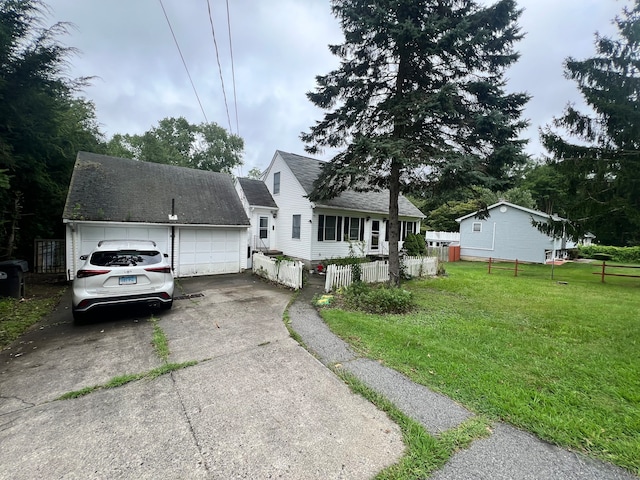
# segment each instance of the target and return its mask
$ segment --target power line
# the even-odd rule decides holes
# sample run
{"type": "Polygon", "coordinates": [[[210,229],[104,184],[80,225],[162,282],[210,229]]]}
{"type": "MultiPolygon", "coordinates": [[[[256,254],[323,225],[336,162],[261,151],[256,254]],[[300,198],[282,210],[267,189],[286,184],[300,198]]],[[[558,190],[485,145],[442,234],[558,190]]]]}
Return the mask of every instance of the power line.
{"type": "Polygon", "coordinates": [[[170,30],[184,67],[187,74],[195,95],[203,115],[205,119],[206,123],[209,123],[195,86],[189,71],[185,60],[179,45],[168,16],[163,4],[162,0],[159,0],[162,9],[170,30]]]}
{"type": "Polygon", "coordinates": [[[231,32],[230,21],[229,4],[228,0],[226,0],[227,18],[230,54],[232,74],[233,89],[234,103],[236,122],[236,132],[239,137],[240,134],[239,129],[238,110],[237,106],[236,87],[235,77],[234,62],[231,32]]]}
{"type": "Polygon", "coordinates": [[[229,128],[229,132],[232,133],[232,129],[225,87],[222,72],[220,61],[218,48],[215,33],[214,24],[213,24],[210,0],[207,0],[208,13],[210,22],[211,28],[215,49],[217,62],[219,70],[220,78],[222,89],[225,107],[228,121],[229,128]]]}

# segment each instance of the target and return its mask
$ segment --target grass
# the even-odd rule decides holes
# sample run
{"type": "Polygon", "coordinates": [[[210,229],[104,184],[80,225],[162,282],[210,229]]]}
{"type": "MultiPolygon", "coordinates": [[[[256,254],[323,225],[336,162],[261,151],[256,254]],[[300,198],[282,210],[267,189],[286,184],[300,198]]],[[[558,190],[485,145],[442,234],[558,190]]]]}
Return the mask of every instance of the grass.
{"type": "Polygon", "coordinates": [[[157,320],[153,315],[150,320],[153,325],[152,344],[154,348],[156,354],[164,363],[168,362],[170,352],[166,335],[159,325],[157,320]]]}
{"type": "Polygon", "coordinates": [[[0,297],[0,350],[4,349],[24,333],[32,326],[53,310],[60,300],[60,298],[64,292],[64,288],[62,288],[53,295],[46,298],[29,298],[22,300],[11,298],[6,298],[0,297]]]}
{"type": "Polygon", "coordinates": [[[478,417],[471,418],[455,428],[443,433],[438,437],[431,436],[421,424],[408,417],[383,396],[368,387],[352,375],[338,368],[334,368],[334,372],[345,381],[352,391],[361,395],[387,414],[401,429],[406,449],[404,456],[399,462],[385,469],[376,476],[376,480],[394,480],[424,478],[443,466],[450,457],[457,451],[468,446],[475,439],[489,436],[489,423],[486,418],[478,417]]]}
{"type": "Polygon", "coordinates": [[[407,282],[404,286],[413,292],[420,307],[410,314],[382,316],[334,309],[323,309],[323,316],[331,328],[362,353],[404,373],[415,381],[448,395],[477,413],[521,427],[546,440],[624,467],[635,473],[640,473],[640,325],[637,315],[640,310],[640,278],[608,277],[602,285],[593,265],[569,264],[554,267],[554,279],[550,280],[551,266],[523,265],[517,278],[507,270],[487,274],[487,264],[461,262],[446,265],[448,277],[407,282]]]}

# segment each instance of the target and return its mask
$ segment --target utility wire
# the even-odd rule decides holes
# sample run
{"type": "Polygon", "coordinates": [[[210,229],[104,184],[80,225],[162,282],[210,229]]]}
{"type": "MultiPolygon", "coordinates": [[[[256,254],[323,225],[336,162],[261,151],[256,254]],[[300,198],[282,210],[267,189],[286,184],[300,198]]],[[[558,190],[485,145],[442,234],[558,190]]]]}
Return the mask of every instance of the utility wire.
{"type": "Polygon", "coordinates": [[[229,2],[230,1],[226,0],[227,18],[230,54],[232,74],[233,90],[234,103],[236,122],[236,132],[239,137],[240,134],[239,129],[238,110],[237,106],[236,87],[235,76],[234,63],[234,59],[232,45],[231,28],[230,23],[229,2]]]}
{"type": "Polygon", "coordinates": [[[162,9],[166,20],[170,30],[175,44],[177,48],[186,72],[201,110],[206,122],[209,123],[195,86],[189,71],[185,60],[179,45],[173,29],[166,11],[164,6],[162,0],[158,0],[162,9]]]}
{"type": "Polygon", "coordinates": [[[227,99],[220,61],[218,48],[215,33],[214,24],[213,24],[210,0],[207,0],[208,13],[210,22],[211,28],[215,49],[217,62],[219,70],[220,77],[223,95],[230,133],[233,133],[232,130],[230,117],[227,99]]]}

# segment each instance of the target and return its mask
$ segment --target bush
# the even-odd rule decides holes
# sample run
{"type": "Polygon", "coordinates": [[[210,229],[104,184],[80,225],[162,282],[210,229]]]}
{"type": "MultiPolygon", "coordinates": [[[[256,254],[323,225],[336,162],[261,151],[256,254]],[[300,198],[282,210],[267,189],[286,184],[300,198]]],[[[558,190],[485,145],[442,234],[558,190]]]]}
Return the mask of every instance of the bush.
{"type": "Polygon", "coordinates": [[[414,308],[416,304],[412,292],[400,288],[383,285],[372,286],[362,282],[354,282],[344,290],[344,296],[345,303],[349,308],[375,314],[399,314],[406,313],[414,308]]]}
{"type": "Polygon", "coordinates": [[[426,254],[426,241],[424,237],[420,234],[408,233],[404,241],[403,248],[409,256],[421,256],[426,254]]]}
{"type": "Polygon", "coordinates": [[[603,245],[593,245],[589,246],[578,246],[579,256],[591,259],[602,254],[610,256],[612,261],[624,263],[640,264],[640,246],[628,247],[602,246],[603,245]]]}

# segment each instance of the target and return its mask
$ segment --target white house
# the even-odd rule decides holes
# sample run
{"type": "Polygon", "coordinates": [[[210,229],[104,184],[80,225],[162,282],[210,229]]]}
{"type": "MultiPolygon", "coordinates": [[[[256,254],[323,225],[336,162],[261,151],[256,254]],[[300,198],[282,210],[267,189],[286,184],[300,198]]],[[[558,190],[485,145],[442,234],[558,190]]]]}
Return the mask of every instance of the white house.
{"type": "MultiPolygon", "coordinates": [[[[270,227],[269,248],[281,251],[286,255],[304,261],[307,265],[316,264],[326,259],[344,257],[350,255],[350,246],[356,255],[387,256],[389,252],[388,237],[389,190],[366,192],[346,191],[334,199],[317,202],[309,202],[308,195],[313,191],[313,183],[320,174],[323,162],[311,158],[280,151],[276,151],[270,164],[263,175],[263,180],[278,208],[270,227]]],[[[406,238],[407,233],[418,233],[424,214],[402,195],[399,199],[399,219],[401,223],[400,240],[406,238]]]]}
{"type": "Polygon", "coordinates": [[[237,193],[231,176],[226,174],[108,156],[84,152],[78,152],[63,214],[63,221],[66,226],[66,264],[68,280],[72,280],[80,265],[80,256],[89,253],[102,239],[144,239],[154,240],[162,252],[168,254],[174,271],[177,277],[240,272],[247,267],[247,234],[250,224],[237,193]]]}
{"type": "Polygon", "coordinates": [[[533,222],[544,222],[549,220],[562,221],[559,217],[550,215],[542,212],[502,201],[488,207],[489,216],[484,219],[476,218],[478,211],[456,219],[460,226],[460,259],[472,260],[493,258],[507,260],[516,260],[535,263],[543,263],[547,261],[566,258],[569,250],[576,247],[575,243],[568,241],[566,237],[562,238],[553,238],[539,231],[533,222]]]}

